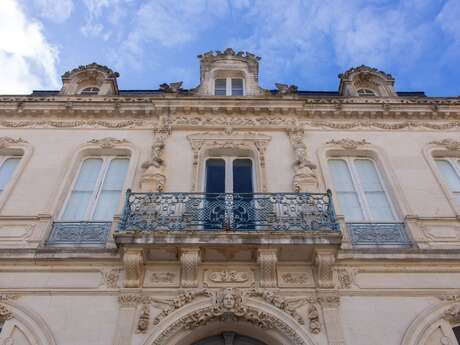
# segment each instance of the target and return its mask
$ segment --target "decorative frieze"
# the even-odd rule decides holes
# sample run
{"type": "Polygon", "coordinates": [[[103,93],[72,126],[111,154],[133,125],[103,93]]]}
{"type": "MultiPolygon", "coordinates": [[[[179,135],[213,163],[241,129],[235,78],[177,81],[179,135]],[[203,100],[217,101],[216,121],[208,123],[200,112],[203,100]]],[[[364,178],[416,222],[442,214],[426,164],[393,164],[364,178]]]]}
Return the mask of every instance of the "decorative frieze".
{"type": "Polygon", "coordinates": [[[125,139],[119,139],[111,137],[105,137],[107,138],[97,139],[93,139],[87,142],[90,144],[96,145],[103,149],[110,149],[116,147],[116,146],[125,144],[129,143],[129,141],[125,139]]]}
{"type": "Polygon", "coordinates": [[[14,139],[10,137],[2,136],[4,137],[0,137],[0,149],[2,149],[8,147],[12,145],[19,144],[23,144],[28,142],[22,139],[23,138],[14,139]]]}
{"type": "Polygon", "coordinates": [[[432,144],[439,146],[442,146],[449,150],[454,151],[460,150],[460,140],[448,139],[442,139],[444,140],[433,141],[429,143],[432,144]]]}
{"type": "Polygon", "coordinates": [[[103,272],[103,276],[104,286],[107,288],[118,288],[118,283],[120,275],[121,270],[117,268],[118,269],[112,269],[108,271],[103,272]]]}
{"type": "Polygon", "coordinates": [[[352,150],[356,149],[361,146],[370,144],[366,139],[358,140],[357,140],[346,138],[338,140],[334,140],[334,139],[327,142],[326,144],[330,144],[339,146],[344,149],[352,150]]]}
{"type": "Polygon", "coordinates": [[[313,287],[315,286],[312,269],[311,267],[298,267],[278,266],[277,270],[278,282],[279,287],[313,287]]]}

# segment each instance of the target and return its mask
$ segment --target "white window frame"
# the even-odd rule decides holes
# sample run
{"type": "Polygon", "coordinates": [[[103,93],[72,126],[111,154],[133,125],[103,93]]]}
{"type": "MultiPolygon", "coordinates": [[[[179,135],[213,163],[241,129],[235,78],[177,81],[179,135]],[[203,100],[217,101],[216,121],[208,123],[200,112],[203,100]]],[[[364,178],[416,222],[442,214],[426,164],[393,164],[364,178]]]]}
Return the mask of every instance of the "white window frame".
{"type": "Polygon", "coordinates": [[[4,189],[2,190],[0,190],[0,194],[2,194],[6,191],[4,190],[8,190],[11,183],[14,180],[20,165],[23,158],[23,155],[0,155],[0,169],[6,161],[6,160],[14,158],[19,160],[17,165],[10,178],[5,185],[4,189]]]}
{"type": "MultiPolygon", "coordinates": [[[[391,211],[393,216],[393,220],[388,220],[389,223],[396,222],[400,221],[400,217],[396,211],[394,204],[390,196],[391,196],[381,173],[379,167],[377,163],[374,159],[368,157],[352,156],[330,156],[327,160],[343,160],[346,164],[350,174],[355,192],[356,192],[363,216],[364,219],[361,221],[351,221],[346,219],[346,222],[359,223],[372,223],[377,221],[373,220],[371,216],[370,209],[364,192],[359,179],[359,176],[356,170],[354,162],[356,160],[368,160],[372,162],[377,173],[378,178],[390,206],[391,211]]],[[[334,190],[338,187],[334,185],[334,190]]],[[[385,222],[379,221],[377,223],[383,223],[385,222]]]]}
{"type": "MultiPolygon", "coordinates": [[[[69,200],[74,190],[75,185],[79,176],[84,162],[89,159],[101,159],[102,163],[100,171],[95,183],[96,187],[93,191],[91,196],[90,203],[83,218],[84,219],[74,220],[75,221],[95,221],[93,218],[95,213],[100,193],[101,193],[107,173],[109,167],[112,160],[117,159],[127,159],[129,163],[128,164],[128,170],[131,157],[123,155],[103,155],[99,156],[87,156],[82,159],[80,163],[77,171],[74,177],[69,191],[66,196],[64,204],[59,214],[59,221],[68,221],[63,219],[64,213],[68,205],[69,200]]],[[[122,196],[125,188],[128,176],[128,173],[127,173],[121,193],[122,196]]]]}
{"type": "MultiPolygon", "coordinates": [[[[246,93],[245,78],[239,77],[215,77],[213,81],[213,92],[215,96],[216,94],[216,80],[219,79],[225,79],[226,81],[226,95],[224,96],[233,96],[232,93],[232,79],[238,79],[242,80],[243,91],[243,95],[241,96],[245,96],[246,93]]],[[[242,97],[240,96],[234,96],[237,97],[242,97]]]]}
{"type": "Polygon", "coordinates": [[[252,164],[251,169],[253,193],[256,193],[256,177],[255,162],[252,157],[240,156],[209,156],[211,157],[206,157],[204,167],[203,181],[202,184],[204,193],[206,192],[207,162],[208,160],[213,159],[219,159],[224,160],[225,164],[225,193],[234,193],[233,188],[233,161],[239,159],[246,159],[250,160],[252,164]]]}
{"type": "MultiPolygon", "coordinates": [[[[454,202],[458,204],[457,200],[456,200],[454,192],[449,185],[447,180],[442,172],[439,168],[436,162],[438,160],[443,160],[448,162],[452,167],[457,175],[458,178],[460,178],[460,157],[446,156],[435,156],[433,157],[435,165],[444,185],[445,185],[454,202]]],[[[458,191],[454,191],[456,192],[460,192],[460,190],[458,191]]]]}

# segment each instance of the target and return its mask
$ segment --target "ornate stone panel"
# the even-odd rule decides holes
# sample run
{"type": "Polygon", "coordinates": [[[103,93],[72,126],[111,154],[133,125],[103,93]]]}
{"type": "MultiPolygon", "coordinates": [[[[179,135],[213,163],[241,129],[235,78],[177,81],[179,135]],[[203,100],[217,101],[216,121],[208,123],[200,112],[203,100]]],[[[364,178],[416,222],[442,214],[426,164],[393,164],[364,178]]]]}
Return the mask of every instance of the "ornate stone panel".
{"type": "Polygon", "coordinates": [[[242,267],[235,267],[227,266],[229,267],[213,268],[203,269],[203,282],[204,286],[211,287],[221,287],[225,286],[240,287],[250,287],[255,284],[254,279],[254,273],[251,269],[242,267]]]}
{"type": "Polygon", "coordinates": [[[303,266],[305,267],[286,266],[282,266],[278,265],[277,271],[278,285],[280,287],[290,288],[307,287],[313,287],[315,286],[312,268],[303,266]]]}
{"type": "Polygon", "coordinates": [[[155,267],[147,268],[145,273],[144,280],[144,287],[179,287],[180,283],[180,266],[165,266],[163,267],[155,267]]]}

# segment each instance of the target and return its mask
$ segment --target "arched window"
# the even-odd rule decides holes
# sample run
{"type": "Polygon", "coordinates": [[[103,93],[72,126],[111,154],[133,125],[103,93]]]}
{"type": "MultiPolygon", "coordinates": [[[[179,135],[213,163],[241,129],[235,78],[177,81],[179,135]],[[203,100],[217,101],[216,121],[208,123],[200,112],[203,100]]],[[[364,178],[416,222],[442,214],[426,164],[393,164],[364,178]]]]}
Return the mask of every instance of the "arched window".
{"type": "Polygon", "coordinates": [[[378,95],[373,90],[369,89],[368,89],[358,89],[357,92],[359,96],[368,97],[374,97],[378,95]]]}
{"type": "Polygon", "coordinates": [[[98,95],[99,91],[100,91],[99,88],[95,87],[86,87],[88,88],[84,88],[80,93],[80,95],[87,96],[91,96],[98,95]]]}

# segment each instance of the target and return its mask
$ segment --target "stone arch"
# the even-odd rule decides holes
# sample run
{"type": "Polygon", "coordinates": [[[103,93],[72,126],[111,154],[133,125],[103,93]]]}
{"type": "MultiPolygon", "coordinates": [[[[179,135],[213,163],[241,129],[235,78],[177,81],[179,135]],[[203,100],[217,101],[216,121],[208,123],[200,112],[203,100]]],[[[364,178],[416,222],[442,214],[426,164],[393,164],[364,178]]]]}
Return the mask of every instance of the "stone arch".
{"type": "Polygon", "coordinates": [[[250,299],[245,302],[245,314],[230,313],[223,318],[214,316],[212,312],[213,306],[209,299],[191,303],[168,315],[155,327],[142,345],[187,345],[203,338],[227,331],[234,331],[262,342],[273,345],[315,345],[304,328],[299,325],[293,317],[265,302],[250,299]]]}
{"type": "Polygon", "coordinates": [[[434,306],[428,307],[415,318],[404,334],[401,345],[435,345],[439,344],[454,345],[457,343],[451,328],[460,324],[460,303],[443,303],[434,306]]]}
{"type": "Polygon", "coordinates": [[[5,321],[0,338],[0,343],[6,342],[10,339],[21,345],[23,344],[32,345],[55,345],[57,344],[50,329],[47,324],[39,314],[11,300],[2,301],[0,307],[5,321]]]}

